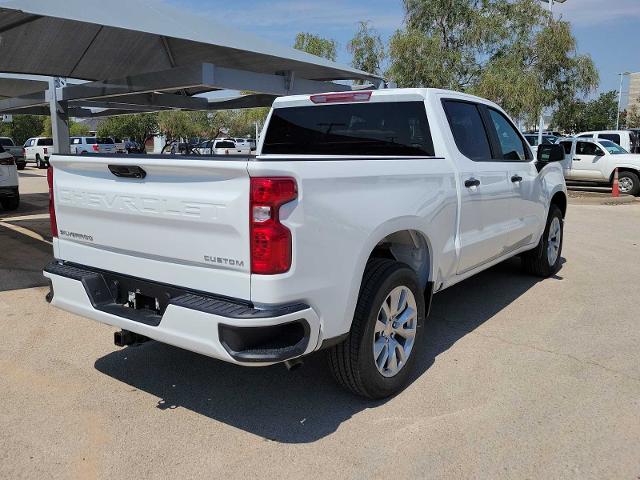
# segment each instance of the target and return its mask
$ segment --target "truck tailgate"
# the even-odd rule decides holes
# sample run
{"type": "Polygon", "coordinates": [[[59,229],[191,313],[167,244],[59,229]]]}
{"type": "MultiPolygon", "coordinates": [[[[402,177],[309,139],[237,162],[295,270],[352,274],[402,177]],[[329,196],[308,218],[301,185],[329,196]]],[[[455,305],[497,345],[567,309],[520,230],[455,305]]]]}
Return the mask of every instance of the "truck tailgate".
{"type": "Polygon", "coordinates": [[[99,155],[75,156],[55,155],[51,160],[54,170],[54,196],[59,237],[54,244],[56,257],[67,261],[186,288],[237,298],[250,299],[249,222],[249,181],[246,158],[218,160],[187,159],[173,156],[108,158],[99,155]],[[129,172],[139,172],[144,178],[127,177],[129,172]]]}

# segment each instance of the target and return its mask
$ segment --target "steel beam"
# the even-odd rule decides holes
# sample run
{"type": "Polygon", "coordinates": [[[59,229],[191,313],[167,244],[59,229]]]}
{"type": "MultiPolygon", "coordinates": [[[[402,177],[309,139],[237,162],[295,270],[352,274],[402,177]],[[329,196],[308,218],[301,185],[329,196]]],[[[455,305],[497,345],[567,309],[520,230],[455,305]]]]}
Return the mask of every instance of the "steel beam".
{"type": "Polygon", "coordinates": [[[296,77],[292,83],[292,75],[282,75],[266,74],[215,66],[209,63],[195,65],[178,67],[158,72],[148,73],[128,77],[68,86],[60,90],[59,98],[64,101],[95,99],[134,94],[181,90],[190,88],[246,90],[276,95],[303,94],[315,93],[327,91],[340,91],[351,90],[350,86],[328,82],[309,80],[296,77]]]}

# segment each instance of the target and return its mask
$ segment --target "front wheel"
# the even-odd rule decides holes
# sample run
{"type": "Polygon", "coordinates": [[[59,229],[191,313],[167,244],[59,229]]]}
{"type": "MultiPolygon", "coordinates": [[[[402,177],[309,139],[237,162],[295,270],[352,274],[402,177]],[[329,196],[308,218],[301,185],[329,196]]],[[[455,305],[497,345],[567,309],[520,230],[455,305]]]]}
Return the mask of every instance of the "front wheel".
{"type": "Polygon", "coordinates": [[[636,196],[640,195],[640,180],[637,174],[633,172],[627,171],[623,171],[619,173],[619,187],[620,193],[636,196]]]}
{"type": "Polygon", "coordinates": [[[545,278],[554,275],[560,269],[563,240],[563,229],[564,223],[562,213],[556,205],[551,205],[545,229],[541,239],[537,247],[527,252],[522,255],[522,261],[523,267],[527,273],[545,278]]]}
{"type": "Polygon", "coordinates": [[[356,394],[373,399],[385,398],[402,390],[408,382],[416,359],[425,312],[425,301],[416,274],[405,264],[388,259],[375,258],[367,263],[350,333],[344,342],[333,347],[328,353],[329,363],[335,378],[342,386],[356,394]]]}

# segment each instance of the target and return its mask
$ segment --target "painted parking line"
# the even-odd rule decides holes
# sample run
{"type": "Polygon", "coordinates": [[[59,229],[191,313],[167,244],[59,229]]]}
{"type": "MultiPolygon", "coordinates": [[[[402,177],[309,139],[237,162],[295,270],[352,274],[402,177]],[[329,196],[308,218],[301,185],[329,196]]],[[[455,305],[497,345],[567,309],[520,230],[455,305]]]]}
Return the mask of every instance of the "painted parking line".
{"type": "Polygon", "coordinates": [[[14,217],[0,218],[0,221],[5,222],[19,221],[32,220],[38,220],[49,219],[50,217],[48,213],[44,214],[37,214],[20,216],[14,217]]]}
{"type": "Polygon", "coordinates": [[[39,234],[23,227],[11,224],[4,221],[0,221],[0,226],[6,228],[34,239],[45,243],[51,246],[54,244],[47,240],[39,234]]]}

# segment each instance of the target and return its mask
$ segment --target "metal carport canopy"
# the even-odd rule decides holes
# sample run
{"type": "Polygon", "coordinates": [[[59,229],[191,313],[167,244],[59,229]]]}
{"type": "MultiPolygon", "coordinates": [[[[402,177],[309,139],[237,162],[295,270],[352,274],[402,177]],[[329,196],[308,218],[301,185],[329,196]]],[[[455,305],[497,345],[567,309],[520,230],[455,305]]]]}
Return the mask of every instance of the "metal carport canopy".
{"type": "Polygon", "coordinates": [[[150,0],[111,0],[107,2],[94,0],[0,0],[0,71],[95,80],[103,80],[171,69],[175,67],[206,63],[218,66],[261,73],[295,72],[296,77],[312,80],[361,80],[379,82],[379,77],[291,48],[277,45],[248,33],[237,31],[216,23],[202,16],[191,14],[150,0]]]}

